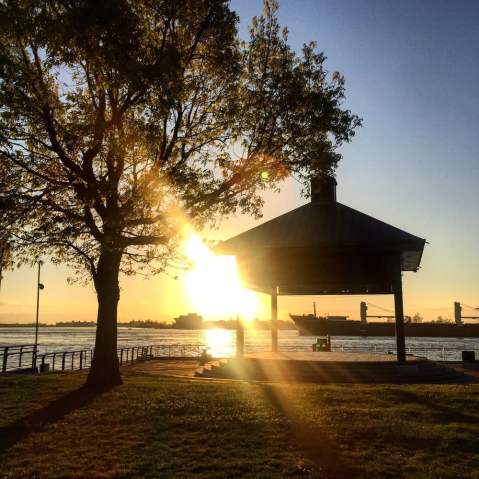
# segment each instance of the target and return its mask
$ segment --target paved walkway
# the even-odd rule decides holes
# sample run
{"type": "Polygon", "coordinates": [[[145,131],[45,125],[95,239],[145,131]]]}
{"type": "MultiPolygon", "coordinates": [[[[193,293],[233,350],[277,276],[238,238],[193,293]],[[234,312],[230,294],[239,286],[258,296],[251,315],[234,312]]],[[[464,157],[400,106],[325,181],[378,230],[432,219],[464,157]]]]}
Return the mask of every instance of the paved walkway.
{"type": "Polygon", "coordinates": [[[180,376],[193,377],[196,371],[199,366],[199,362],[197,358],[173,359],[166,358],[164,359],[157,359],[137,362],[130,365],[124,366],[129,371],[135,371],[143,373],[163,375],[166,376],[180,376]]]}
{"type": "MultiPolygon", "coordinates": [[[[267,352],[247,353],[244,357],[265,360],[284,360],[297,361],[320,362],[393,362],[397,361],[396,355],[370,353],[364,352],[282,352],[267,352]]],[[[408,360],[418,359],[413,356],[408,356],[408,360]]]]}

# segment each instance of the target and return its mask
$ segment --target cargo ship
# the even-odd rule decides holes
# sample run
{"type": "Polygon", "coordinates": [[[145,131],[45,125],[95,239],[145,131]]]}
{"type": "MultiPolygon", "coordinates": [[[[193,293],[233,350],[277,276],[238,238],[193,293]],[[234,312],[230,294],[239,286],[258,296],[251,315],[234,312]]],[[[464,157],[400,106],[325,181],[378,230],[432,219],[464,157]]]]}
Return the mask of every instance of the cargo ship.
{"type": "MultiPolygon", "coordinates": [[[[325,335],[336,336],[364,336],[381,337],[395,336],[395,322],[364,322],[357,320],[350,320],[345,316],[327,316],[323,317],[312,314],[304,315],[295,315],[291,314],[290,317],[294,322],[298,330],[300,335],[311,336],[321,336],[325,335]]],[[[472,338],[479,337],[479,324],[471,323],[431,323],[426,322],[414,323],[406,320],[404,325],[406,336],[415,337],[433,337],[472,338]]]]}

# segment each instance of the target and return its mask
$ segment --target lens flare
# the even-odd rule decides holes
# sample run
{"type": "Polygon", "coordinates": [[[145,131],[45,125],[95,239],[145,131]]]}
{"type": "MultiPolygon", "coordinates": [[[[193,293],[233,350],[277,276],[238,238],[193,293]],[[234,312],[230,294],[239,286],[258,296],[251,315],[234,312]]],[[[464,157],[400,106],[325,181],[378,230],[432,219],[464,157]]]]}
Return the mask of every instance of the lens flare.
{"type": "Polygon", "coordinates": [[[254,293],[242,287],[238,273],[235,257],[231,256],[216,256],[205,244],[197,234],[191,234],[185,244],[185,253],[193,265],[193,269],[185,274],[184,281],[187,292],[196,310],[207,319],[227,319],[238,315],[244,320],[253,320],[260,304],[254,293]]]}
{"type": "Polygon", "coordinates": [[[211,356],[216,358],[219,357],[228,357],[234,354],[234,332],[230,330],[220,329],[209,329],[204,331],[205,341],[208,347],[208,351],[211,356]]]}

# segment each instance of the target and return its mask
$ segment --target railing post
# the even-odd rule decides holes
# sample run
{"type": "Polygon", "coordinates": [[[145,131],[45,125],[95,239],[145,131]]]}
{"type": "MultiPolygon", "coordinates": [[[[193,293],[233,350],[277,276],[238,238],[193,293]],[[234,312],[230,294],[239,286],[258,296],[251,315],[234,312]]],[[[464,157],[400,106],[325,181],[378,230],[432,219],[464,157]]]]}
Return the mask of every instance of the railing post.
{"type": "Polygon", "coordinates": [[[32,360],[33,363],[32,368],[34,372],[38,372],[37,369],[37,358],[38,350],[36,346],[35,346],[33,351],[32,360]]]}
{"type": "Polygon", "coordinates": [[[21,345],[20,347],[19,358],[19,368],[21,368],[22,359],[23,353],[23,347],[25,346],[21,345]]]}
{"type": "Polygon", "coordinates": [[[56,354],[58,353],[54,352],[53,354],[52,361],[52,371],[56,370],[55,369],[55,362],[56,354]]]}
{"type": "Polygon", "coordinates": [[[83,351],[80,351],[80,365],[79,367],[81,371],[83,368],[83,351]]]}
{"type": "Polygon", "coordinates": [[[74,368],[74,359],[75,353],[73,350],[72,354],[71,363],[71,370],[75,369],[74,368]]]}
{"type": "Polygon", "coordinates": [[[62,371],[64,371],[65,370],[66,356],[67,353],[65,352],[63,352],[62,357],[62,371]]]}
{"type": "Polygon", "coordinates": [[[7,368],[8,356],[8,352],[9,348],[7,345],[4,349],[3,359],[2,364],[2,372],[6,372],[7,368]]]}
{"type": "Polygon", "coordinates": [[[120,365],[124,364],[123,363],[123,349],[120,349],[120,365]]]}

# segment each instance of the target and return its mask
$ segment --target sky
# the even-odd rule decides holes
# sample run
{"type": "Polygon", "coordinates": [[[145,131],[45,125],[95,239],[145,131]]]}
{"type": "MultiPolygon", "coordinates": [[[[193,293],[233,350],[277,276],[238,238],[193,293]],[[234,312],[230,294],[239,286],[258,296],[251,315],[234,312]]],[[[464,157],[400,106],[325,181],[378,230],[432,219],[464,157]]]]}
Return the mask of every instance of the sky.
{"type": "MultiPolygon", "coordinates": [[[[428,240],[420,271],[404,274],[404,306],[406,315],[418,312],[426,319],[453,316],[453,301],[479,306],[479,222],[476,210],[479,201],[479,2],[472,0],[400,0],[281,0],[279,15],[280,23],[288,27],[291,46],[299,51],[303,43],[315,40],[328,58],[326,65],[329,71],[340,71],[346,78],[346,106],[363,118],[364,124],[351,143],[342,148],[343,159],[337,171],[338,201],[428,240]]],[[[139,276],[121,279],[120,322],[135,319],[171,320],[176,315],[194,311],[182,280],[164,274],[148,279],[139,276]]],[[[94,320],[96,316],[96,296],[91,285],[67,285],[67,268],[47,264],[42,271],[46,290],[42,290],[40,321],[94,320]]],[[[27,322],[34,320],[36,279],[34,270],[23,268],[5,275],[0,294],[0,322],[27,322]]],[[[279,298],[279,318],[286,319],[289,313],[310,313],[315,300],[320,314],[344,314],[357,319],[362,299],[392,309],[392,296],[352,297],[311,297],[279,298]]],[[[237,217],[224,222],[219,231],[206,236],[224,239],[301,205],[307,200],[300,198],[298,184],[288,180],[278,195],[267,193],[263,219],[237,217]]],[[[231,6],[240,16],[240,35],[245,36],[251,16],[261,13],[261,0],[233,0],[231,6]]],[[[269,319],[268,297],[259,296],[262,306],[257,315],[262,319],[269,319]]]]}

